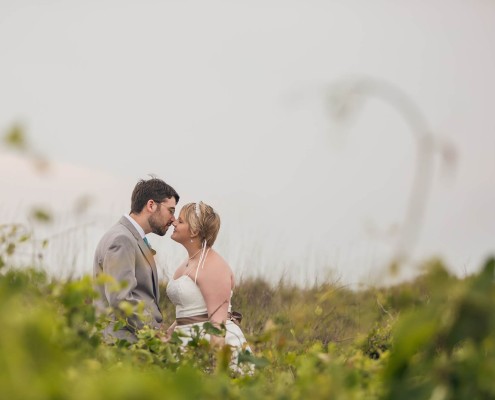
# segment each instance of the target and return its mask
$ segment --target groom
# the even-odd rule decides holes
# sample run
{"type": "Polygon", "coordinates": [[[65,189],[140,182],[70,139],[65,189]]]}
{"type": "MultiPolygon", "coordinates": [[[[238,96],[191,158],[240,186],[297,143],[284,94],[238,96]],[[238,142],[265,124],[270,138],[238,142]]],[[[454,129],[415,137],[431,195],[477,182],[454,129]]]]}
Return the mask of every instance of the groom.
{"type": "Polygon", "coordinates": [[[147,325],[158,329],[162,321],[162,315],[158,305],[159,293],[157,271],[154,259],[154,253],[145,235],[151,232],[163,237],[174,220],[174,212],[180,197],[173,188],[160,179],[154,178],[148,180],[141,180],[136,184],[131,197],[131,211],[129,215],[124,215],[101,239],[95,251],[93,277],[100,281],[97,287],[99,297],[95,302],[96,309],[100,312],[111,308],[110,322],[103,332],[105,340],[124,339],[134,343],[137,339],[135,331],[147,325]],[[125,324],[116,327],[117,314],[125,318],[125,324]],[[123,313],[124,309],[131,309],[130,313],[123,313]]]}

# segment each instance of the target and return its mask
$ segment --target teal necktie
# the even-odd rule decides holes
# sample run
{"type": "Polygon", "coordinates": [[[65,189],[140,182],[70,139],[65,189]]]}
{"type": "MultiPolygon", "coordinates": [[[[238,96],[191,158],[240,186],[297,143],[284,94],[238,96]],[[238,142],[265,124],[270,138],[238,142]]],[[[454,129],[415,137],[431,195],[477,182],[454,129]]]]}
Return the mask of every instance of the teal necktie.
{"type": "Polygon", "coordinates": [[[143,240],[146,244],[150,250],[153,255],[153,257],[156,253],[156,252],[151,246],[151,245],[146,237],[143,237],[143,240]]]}

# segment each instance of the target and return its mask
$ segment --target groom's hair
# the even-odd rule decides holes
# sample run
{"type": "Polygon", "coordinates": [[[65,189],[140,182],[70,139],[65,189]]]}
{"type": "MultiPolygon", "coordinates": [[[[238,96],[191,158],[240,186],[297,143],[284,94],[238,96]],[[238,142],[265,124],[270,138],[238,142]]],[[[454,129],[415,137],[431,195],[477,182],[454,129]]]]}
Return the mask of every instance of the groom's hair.
{"type": "Polygon", "coordinates": [[[154,177],[148,180],[140,180],[136,185],[132,193],[131,200],[131,212],[137,214],[141,212],[148,201],[149,200],[153,200],[158,203],[170,198],[174,197],[177,204],[179,201],[179,195],[172,187],[160,179],[154,177]]]}

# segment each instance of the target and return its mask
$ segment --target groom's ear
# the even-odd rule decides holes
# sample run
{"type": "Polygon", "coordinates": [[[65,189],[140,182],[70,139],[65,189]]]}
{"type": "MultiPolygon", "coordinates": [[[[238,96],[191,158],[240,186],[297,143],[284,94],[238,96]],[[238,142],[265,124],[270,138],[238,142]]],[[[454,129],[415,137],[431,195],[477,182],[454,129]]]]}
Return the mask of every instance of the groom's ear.
{"type": "Polygon", "coordinates": [[[146,203],[144,208],[150,212],[153,212],[153,208],[155,203],[154,200],[151,199],[146,202],[148,203],[146,203]]]}

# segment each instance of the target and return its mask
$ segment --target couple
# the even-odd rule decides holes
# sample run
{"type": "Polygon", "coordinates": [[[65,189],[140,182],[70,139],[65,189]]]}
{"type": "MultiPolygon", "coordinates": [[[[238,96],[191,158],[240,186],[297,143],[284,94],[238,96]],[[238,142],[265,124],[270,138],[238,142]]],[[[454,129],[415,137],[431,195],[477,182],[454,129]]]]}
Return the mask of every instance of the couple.
{"type": "Polygon", "coordinates": [[[234,276],[227,262],[212,248],[220,227],[220,218],[213,208],[201,202],[185,204],[176,220],[174,215],[179,196],[172,187],[158,178],[138,181],[131,196],[131,211],[129,215],[125,215],[100,240],[95,253],[93,274],[100,282],[96,289],[100,297],[94,302],[98,311],[111,310],[111,321],[102,334],[107,340],[124,339],[132,343],[137,341],[136,331],[146,325],[161,331],[162,340],[167,341],[175,330],[185,334],[183,341],[187,344],[187,336],[192,334],[194,325],[202,325],[207,320],[217,327],[224,323],[226,327],[226,337],[209,335],[212,345],[230,345],[235,356],[240,349],[249,349],[242,331],[231,313],[230,300],[234,286],[234,276]],[[159,306],[159,287],[154,255],[146,237],[149,232],[164,236],[171,224],[174,228],[171,238],[184,246],[188,253],[187,259],[179,266],[167,287],[167,294],[176,307],[176,320],[168,329],[164,329],[162,316],[159,306]],[[134,311],[125,317],[125,326],[118,325],[116,316],[122,308],[122,301],[134,306],[134,311]],[[141,312],[135,311],[141,307],[141,312]]]}

